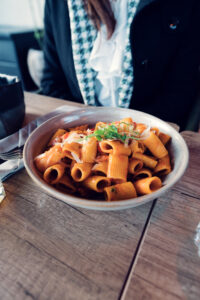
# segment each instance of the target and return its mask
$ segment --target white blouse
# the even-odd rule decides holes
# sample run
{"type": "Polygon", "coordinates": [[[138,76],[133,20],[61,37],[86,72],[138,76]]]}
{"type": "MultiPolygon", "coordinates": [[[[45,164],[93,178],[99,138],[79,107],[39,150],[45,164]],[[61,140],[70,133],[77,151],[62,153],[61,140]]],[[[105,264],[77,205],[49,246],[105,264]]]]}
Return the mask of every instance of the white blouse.
{"type": "Polygon", "coordinates": [[[128,0],[116,0],[111,2],[112,7],[113,11],[116,21],[116,25],[115,30],[112,36],[108,41],[107,36],[107,31],[105,25],[101,25],[101,29],[98,33],[89,59],[89,63],[92,69],[94,69],[97,73],[96,81],[95,83],[96,93],[98,101],[104,106],[118,107],[119,96],[116,90],[119,88],[120,80],[122,72],[122,62],[124,53],[126,38],[125,40],[128,21],[127,13],[128,9],[128,0]]]}

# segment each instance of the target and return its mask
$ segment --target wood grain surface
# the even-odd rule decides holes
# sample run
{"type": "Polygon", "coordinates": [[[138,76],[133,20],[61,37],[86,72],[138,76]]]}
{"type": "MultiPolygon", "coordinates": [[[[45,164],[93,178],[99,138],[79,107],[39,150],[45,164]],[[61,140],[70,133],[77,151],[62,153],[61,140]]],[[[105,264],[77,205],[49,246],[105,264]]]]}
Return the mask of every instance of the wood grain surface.
{"type": "Polygon", "coordinates": [[[39,116],[43,115],[50,112],[54,110],[60,106],[66,105],[69,107],[69,111],[72,111],[76,109],[80,109],[86,106],[83,104],[73,102],[45,96],[39,95],[32,93],[25,92],[25,105],[26,107],[25,122],[23,123],[27,123],[35,119],[39,116]]]}
{"type": "MultiPolygon", "coordinates": [[[[190,148],[190,164],[186,173],[179,183],[167,194],[158,200],[136,208],[113,212],[92,211],[72,207],[46,194],[36,186],[26,172],[22,170],[8,179],[4,184],[7,196],[0,206],[0,300],[36,300],[107,299],[200,299],[200,270],[199,265],[200,259],[197,255],[197,250],[194,244],[194,236],[196,227],[200,219],[199,184],[200,151],[200,142],[198,133],[185,132],[183,135],[190,148]]],[[[68,105],[70,110],[83,107],[83,105],[33,94],[25,93],[26,113],[26,123],[63,105],[68,105]]]]}
{"type": "Polygon", "coordinates": [[[188,169],[183,177],[171,190],[168,194],[158,200],[152,215],[149,227],[147,231],[137,259],[137,264],[135,263],[123,294],[122,299],[190,299],[196,300],[200,299],[200,258],[197,252],[197,248],[194,243],[195,231],[200,220],[200,133],[184,132],[182,134],[188,145],[190,153],[190,157],[188,169]]]}
{"type": "Polygon", "coordinates": [[[0,207],[0,299],[86,299],[118,299],[129,270],[135,252],[151,207],[152,203],[133,209],[116,212],[97,212],[74,208],[47,195],[41,191],[29,177],[24,169],[6,181],[4,185],[6,190],[7,197],[0,207]]]}
{"type": "MultiPolygon", "coordinates": [[[[4,300],[45,299],[61,300],[66,299],[118,299],[122,292],[134,259],[140,239],[146,227],[146,221],[151,212],[152,202],[137,208],[116,212],[97,212],[74,208],[47,195],[39,189],[24,170],[23,170],[13,176],[4,183],[7,196],[0,207],[0,299],[4,300]]],[[[26,113],[27,121],[34,119],[39,115],[47,113],[64,104],[69,105],[69,109],[74,109],[74,103],[36,95],[26,92],[26,113]]]]}

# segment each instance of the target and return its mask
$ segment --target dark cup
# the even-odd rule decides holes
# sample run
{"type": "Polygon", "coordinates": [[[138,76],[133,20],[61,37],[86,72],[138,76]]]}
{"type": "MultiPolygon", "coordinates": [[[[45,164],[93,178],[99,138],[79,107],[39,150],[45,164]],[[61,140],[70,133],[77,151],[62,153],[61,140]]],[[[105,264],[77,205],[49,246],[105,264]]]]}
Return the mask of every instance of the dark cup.
{"type": "Polygon", "coordinates": [[[1,139],[13,133],[18,130],[21,126],[24,119],[25,109],[24,99],[24,95],[21,82],[17,77],[0,74],[0,139],[1,139]]]}

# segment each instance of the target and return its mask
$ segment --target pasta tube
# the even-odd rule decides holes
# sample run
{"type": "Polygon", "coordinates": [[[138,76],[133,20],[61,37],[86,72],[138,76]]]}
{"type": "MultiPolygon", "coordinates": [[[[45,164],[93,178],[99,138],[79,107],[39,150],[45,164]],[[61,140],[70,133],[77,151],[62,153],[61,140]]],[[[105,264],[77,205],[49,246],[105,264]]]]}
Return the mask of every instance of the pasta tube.
{"type": "Polygon", "coordinates": [[[145,124],[141,123],[136,123],[136,127],[135,130],[139,132],[141,135],[146,128],[147,130],[147,126],[145,124]]]}
{"type": "Polygon", "coordinates": [[[158,136],[160,131],[159,130],[157,127],[153,127],[149,130],[152,131],[156,134],[154,135],[157,135],[158,136]]]}
{"type": "Polygon", "coordinates": [[[124,182],[127,180],[128,166],[128,156],[124,155],[116,155],[110,154],[109,157],[108,164],[107,177],[110,178],[119,180],[123,182],[124,182]]]}
{"type": "Polygon", "coordinates": [[[74,131],[78,133],[83,133],[86,129],[87,131],[88,125],[89,124],[85,124],[83,125],[78,126],[71,128],[69,128],[70,133],[71,132],[74,131]]]}
{"type": "Polygon", "coordinates": [[[88,177],[85,181],[84,179],[83,185],[89,189],[94,191],[98,193],[102,193],[104,190],[104,188],[110,185],[110,179],[106,177],[102,176],[101,176],[96,175],[88,177]]]}
{"type": "Polygon", "coordinates": [[[72,159],[74,158],[74,154],[79,160],[81,157],[81,149],[82,145],[78,143],[74,142],[70,143],[64,143],[63,148],[63,152],[65,152],[66,156],[72,159]]]}
{"type": "Polygon", "coordinates": [[[102,161],[96,164],[92,167],[92,171],[99,174],[100,173],[105,174],[103,175],[107,176],[108,162],[108,160],[104,160],[106,161],[102,161]]]}
{"type": "Polygon", "coordinates": [[[96,154],[97,156],[97,139],[94,137],[93,137],[89,139],[83,144],[82,151],[82,161],[85,162],[91,163],[95,162],[96,154]]]}
{"type": "Polygon", "coordinates": [[[66,133],[66,130],[62,129],[57,129],[56,131],[51,138],[48,144],[48,146],[52,146],[56,139],[57,138],[61,137],[62,135],[66,133]]]}
{"type": "Polygon", "coordinates": [[[134,186],[132,182],[126,182],[124,183],[118,184],[110,186],[111,187],[107,187],[104,189],[105,195],[105,197],[107,201],[120,200],[128,199],[137,197],[137,194],[134,186]]]}
{"type": "Polygon", "coordinates": [[[120,123],[124,122],[125,123],[132,124],[133,122],[133,121],[131,117],[127,117],[122,119],[121,118],[120,123]]]}
{"type": "Polygon", "coordinates": [[[158,136],[162,143],[165,145],[168,143],[171,138],[170,136],[162,132],[160,132],[158,136]]]}
{"type": "Polygon", "coordinates": [[[135,158],[129,160],[128,172],[132,174],[136,173],[135,172],[140,170],[143,166],[143,162],[141,160],[137,159],[133,159],[135,158]]]}
{"type": "Polygon", "coordinates": [[[74,181],[79,182],[80,182],[86,179],[91,173],[92,168],[92,164],[90,163],[74,163],[72,166],[71,171],[71,175],[74,181]]]}
{"type": "Polygon", "coordinates": [[[58,182],[56,186],[61,189],[65,191],[65,190],[69,192],[75,192],[76,190],[76,188],[68,176],[65,175],[64,174],[58,182]]]}
{"type": "Polygon", "coordinates": [[[154,170],[154,174],[165,175],[169,174],[171,171],[171,167],[169,155],[166,155],[166,156],[160,159],[155,169],[154,170]]]}
{"type": "Polygon", "coordinates": [[[162,183],[159,177],[153,176],[155,177],[151,177],[138,180],[135,182],[134,183],[137,193],[142,195],[149,194],[156,191],[157,190],[161,188],[162,184],[162,183]]]}
{"type": "Polygon", "coordinates": [[[100,176],[91,176],[87,178],[83,183],[83,185],[89,189],[93,190],[99,193],[103,192],[105,188],[109,186],[110,184],[110,179],[106,178],[108,177],[100,176]]]}
{"type": "Polygon", "coordinates": [[[135,173],[133,177],[135,181],[136,180],[137,180],[148,177],[152,177],[152,173],[149,169],[143,168],[142,169],[136,172],[135,173]]]}
{"type": "Polygon", "coordinates": [[[133,140],[130,145],[131,149],[131,150],[134,154],[135,152],[144,153],[146,149],[145,145],[142,143],[138,141],[134,140],[133,140]]]}
{"type": "Polygon", "coordinates": [[[97,122],[95,126],[95,130],[99,130],[98,129],[106,126],[106,123],[104,122],[97,122]]]}
{"type": "Polygon", "coordinates": [[[165,147],[157,135],[152,131],[150,131],[150,134],[148,138],[144,140],[143,141],[144,144],[156,158],[161,158],[167,155],[168,153],[167,149],[165,147]]]}
{"type": "Polygon", "coordinates": [[[65,157],[65,153],[62,152],[62,149],[60,145],[58,144],[52,147],[47,151],[37,156],[34,160],[34,162],[37,168],[40,172],[43,172],[49,167],[56,164],[61,161],[61,159],[65,157]]]}
{"type": "Polygon", "coordinates": [[[111,153],[115,155],[125,155],[129,156],[131,153],[131,148],[128,146],[118,141],[114,141],[104,140],[103,141],[99,143],[100,148],[102,152],[109,153],[111,153]]]}
{"type": "Polygon", "coordinates": [[[133,153],[132,158],[138,159],[142,161],[144,164],[146,166],[152,169],[154,169],[156,166],[158,162],[157,161],[157,160],[147,155],[141,153],[135,152],[137,153],[133,153]]]}
{"type": "Polygon", "coordinates": [[[55,184],[59,182],[59,181],[62,177],[65,171],[65,169],[64,165],[60,164],[55,164],[57,165],[54,165],[50,167],[48,167],[45,171],[43,175],[44,180],[49,183],[51,184],[55,184]]]}

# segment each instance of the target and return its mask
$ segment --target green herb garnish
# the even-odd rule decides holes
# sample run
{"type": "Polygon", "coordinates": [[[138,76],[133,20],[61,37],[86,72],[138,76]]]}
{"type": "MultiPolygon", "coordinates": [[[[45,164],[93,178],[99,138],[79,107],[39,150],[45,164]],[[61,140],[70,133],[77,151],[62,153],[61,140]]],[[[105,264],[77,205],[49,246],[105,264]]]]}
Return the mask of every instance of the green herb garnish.
{"type": "MultiPolygon", "coordinates": [[[[83,138],[87,140],[88,138],[95,137],[99,141],[106,139],[113,140],[119,140],[124,143],[126,143],[125,142],[127,138],[139,140],[140,139],[134,136],[126,136],[128,135],[124,133],[122,134],[118,132],[118,128],[113,124],[109,125],[104,126],[106,127],[101,127],[93,132],[93,133],[83,138]]],[[[133,132],[138,135],[139,133],[137,132],[133,132]]]]}

